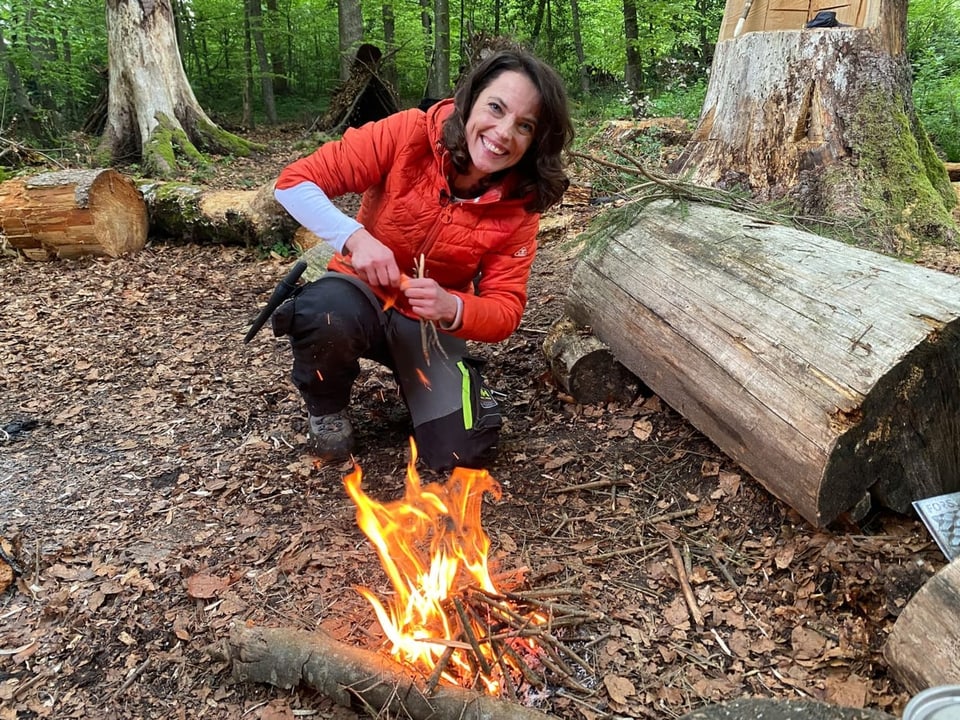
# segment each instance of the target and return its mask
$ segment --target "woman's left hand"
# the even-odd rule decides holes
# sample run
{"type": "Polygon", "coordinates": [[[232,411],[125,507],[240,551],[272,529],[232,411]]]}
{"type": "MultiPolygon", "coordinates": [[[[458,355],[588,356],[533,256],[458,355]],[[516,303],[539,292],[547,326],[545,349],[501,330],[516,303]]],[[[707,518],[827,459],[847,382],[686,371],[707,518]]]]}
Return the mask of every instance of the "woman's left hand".
{"type": "Polygon", "coordinates": [[[401,289],[411,308],[417,315],[426,320],[435,320],[447,324],[451,323],[455,320],[458,309],[458,304],[455,296],[445,290],[434,280],[430,278],[405,278],[401,283],[401,289]]]}

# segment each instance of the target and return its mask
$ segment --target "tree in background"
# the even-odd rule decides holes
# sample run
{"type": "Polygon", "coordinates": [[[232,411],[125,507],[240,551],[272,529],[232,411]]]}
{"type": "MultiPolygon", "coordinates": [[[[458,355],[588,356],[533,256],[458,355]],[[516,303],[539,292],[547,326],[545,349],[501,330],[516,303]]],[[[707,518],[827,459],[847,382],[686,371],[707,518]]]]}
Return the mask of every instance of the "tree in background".
{"type": "Polygon", "coordinates": [[[201,150],[230,154],[248,154],[256,146],[219,128],[206,114],[196,99],[185,74],[179,55],[170,0],[106,0],[109,58],[109,96],[106,126],[101,139],[100,153],[111,162],[127,162],[139,158],[146,174],[163,177],[175,174],[181,161],[197,168],[207,164],[201,150]]]}
{"type": "MultiPolygon", "coordinates": [[[[261,0],[246,0],[246,12],[249,20],[248,25],[257,62],[255,67],[258,68],[264,109],[268,123],[274,124],[278,123],[274,94],[274,87],[271,63],[267,54],[263,23],[263,16],[261,0]]],[[[246,66],[253,66],[252,62],[246,66]]],[[[252,116],[250,120],[252,127],[252,116]]],[[[249,43],[247,47],[249,52],[249,43]]]]}
{"type": "Polygon", "coordinates": [[[363,40],[364,31],[360,0],[337,0],[338,13],[340,73],[341,82],[349,79],[355,56],[356,51],[363,40]]]}

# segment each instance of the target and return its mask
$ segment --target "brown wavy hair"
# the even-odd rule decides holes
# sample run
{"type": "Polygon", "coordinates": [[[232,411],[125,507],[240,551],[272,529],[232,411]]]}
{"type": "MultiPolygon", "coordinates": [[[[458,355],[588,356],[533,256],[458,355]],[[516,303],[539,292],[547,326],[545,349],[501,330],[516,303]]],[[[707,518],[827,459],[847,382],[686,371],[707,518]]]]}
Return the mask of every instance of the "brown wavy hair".
{"type": "Polygon", "coordinates": [[[532,193],[532,198],[526,207],[529,212],[542,212],[558,202],[569,185],[563,154],[573,141],[574,133],[564,84],[557,72],[524,49],[512,49],[495,52],[477,65],[461,79],[454,94],[454,111],[444,124],[443,141],[450,152],[453,165],[458,172],[465,173],[469,166],[470,158],[467,146],[465,123],[478,95],[497,77],[505,71],[519,72],[527,76],[540,93],[540,110],[533,141],[521,161],[505,172],[516,171],[521,180],[513,195],[520,197],[532,193]]]}

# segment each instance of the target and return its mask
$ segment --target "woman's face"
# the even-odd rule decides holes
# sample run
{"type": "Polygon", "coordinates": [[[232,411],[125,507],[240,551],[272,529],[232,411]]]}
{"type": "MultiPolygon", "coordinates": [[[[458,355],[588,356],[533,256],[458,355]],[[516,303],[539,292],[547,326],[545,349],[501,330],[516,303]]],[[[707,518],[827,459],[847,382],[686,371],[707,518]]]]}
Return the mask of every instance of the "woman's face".
{"type": "Polygon", "coordinates": [[[503,71],[490,82],[477,96],[465,124],[467,145],[473,168],[472,174],[488,175],[511,167],[519,162],[534,140],[540,109],[540,95],[534,84],[525,74],[515,71],[503,71]]]}

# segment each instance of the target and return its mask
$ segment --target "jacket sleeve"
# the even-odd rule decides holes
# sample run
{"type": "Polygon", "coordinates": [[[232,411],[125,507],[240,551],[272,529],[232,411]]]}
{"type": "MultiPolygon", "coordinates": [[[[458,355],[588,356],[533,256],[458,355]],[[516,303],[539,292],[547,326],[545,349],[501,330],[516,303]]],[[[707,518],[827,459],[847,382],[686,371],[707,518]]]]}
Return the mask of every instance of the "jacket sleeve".
{"type": "Polygon", "coordinates": [[[469,340],[484,342],[499,342],[510,336],[519,327],[527,300],[527,286],[537,247],[536,237],[539,229],[539,214],[530,214],[509,240],[494,252],[487,254],[481,262],[480,277],[477,294],[458,293],[464,303],[461,327],[453,335],[469,340]]]}
{"type": "Polygon", "coordinates": [[[275,185],[276,190],[283,191],[305,182],[315,183],[328,197],[333,198],[350,192],[361,193],[382,181],[392,166],[397,153],[419,124],[423,122],[423,113],[416,108],[391,115],[379,121],[368,123],[359,128],[348,128],[340,140],[327,142],[310,155],[295,161],[282,170],[275,185]]]}

